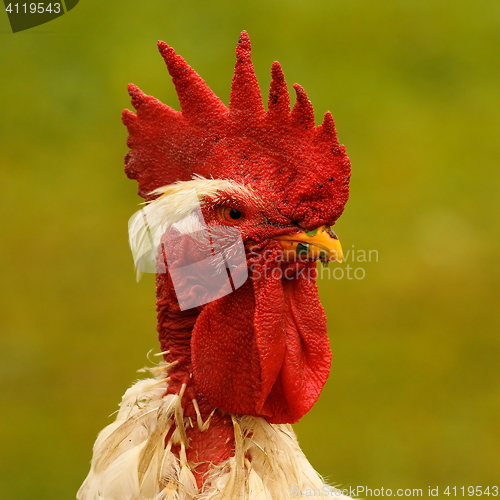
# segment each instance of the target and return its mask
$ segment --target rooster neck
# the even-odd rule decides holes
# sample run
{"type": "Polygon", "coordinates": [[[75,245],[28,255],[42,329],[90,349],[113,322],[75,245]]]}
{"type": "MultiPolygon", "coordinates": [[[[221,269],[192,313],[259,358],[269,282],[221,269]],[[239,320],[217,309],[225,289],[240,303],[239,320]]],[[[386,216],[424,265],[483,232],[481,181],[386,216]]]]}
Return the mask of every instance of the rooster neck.
{"type": "MultiPolygon", "coordinates": [[[[159,275],[157,279],[157,301],[158,323],[157,329],[162,353],[168,367],[168,385],[166,394],[182,394],[181,404],[184,418],[187,425],[185,430],[188,443],[186,450],[186,457],[200,489],[211,466],[221,464],[235,454],[234,430],[231,416],[210,404],[204,396],[200,394],[192,374],[191,343],[192,332],[200,311],[196,308],[185,311],[179,311],[176,299],[172,295],[172,288],[168,286],[169,275],[159,275]]],[[[179,456],[180,446],[173,446],[172,451],[179,456]]]]}
{"type": "Polygon", "coordinates": [[[207,401],[199,394],[192,374],[191,343],[192,331],[200,312],[196,309],[179,312],[178,307],[174,308],[169,296],[163,295],[164,287],[159,284],[158,289],[159,297],[157,301],[159,341],[164,358],[168,366],[169,385],[168,394],[178,394],[183,393],[182,402],[185,416],[196,418],[196,412],[191,401],[196,400],[199,404],[200,411],[207,416],[215,408],[209,405],[207,401]]]}

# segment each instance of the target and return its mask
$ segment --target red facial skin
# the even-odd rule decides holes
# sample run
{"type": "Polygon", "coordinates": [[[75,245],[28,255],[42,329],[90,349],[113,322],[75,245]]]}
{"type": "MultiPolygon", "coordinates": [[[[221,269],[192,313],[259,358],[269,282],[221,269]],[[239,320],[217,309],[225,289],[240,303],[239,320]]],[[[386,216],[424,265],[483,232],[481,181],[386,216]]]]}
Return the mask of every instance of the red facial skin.
{"type": "MultiPolygon", "coordinates": [[[[165,360],[178,363],[168,372],[171,379],[169,393],[179,393],[182,385],[186,386],[183,404],[186,416],[197,419],[192,400],[196,398],[204,422],[217,407],[208,431],[200,432],[197,427],[187,430],[191,440],[187,459],[197,463],[204,462],[195,469],[200,486],[210,463],[217,463],[232,456],[234,447],[230,413],[252,415],[266,418],[272,423],[290,423],[298,421],[312,406],[317,399],[329,373],[331,356],[326,326],[326,318],[319,300],[315,282],[315,263],[306,261],[287,264],[282,261],[281,245],[272,237],[297,231],[298,226],[271,207],[261,208],[260,203],[245,202],[244,196],[231,194],[227,202],[222,195],[215,200],[207,200],[202,209],[207,226],[226,225],[238,227],[247,246],[250,277],[236,292],[204,305],[181,313],[169,274],[157,274],[157,290],[158,328],[162,351],[170,351],[165,360]],[[224,219],[224,210],[232,207],[241,211],[241,217],[233,223],[224,219]]],[[[177,246],[178,255],[170,255],[171,266],[183,265],[192,255],[188,240],[177,246]]]]}
{"type": "MultiPolygon", "coordinates": [[[[331,358],[325,316],[316,290],[314,262],[282,263],[280,245],[273,237],[298,230],[299,225],[308,230],[324,225],[333,225],[342,212],[348,197],[350,165],[343,146],[338,144],[332,116],[326,112],[323,124],[314,127],[314,111],[301,86],[295,86],[297,100],[292,111],[284,77],[278,62],[273,65],[268,111],[264,110],[251,59],[248,35],[243,31],[239,41],[229,109],[216,97],[201,78],[164,42],[158,44],[177,89],[182,111],[178,112],[142,92],[135,86],[128,87],[138,115],[124,110],[123,119],[129,130],[128,144],[131,149],[126,158],[126,174],[139,182],[139,194],[147,199],[154,198],[149,193],[157,188],[179,180],[190,180],[194,173],[206,177],[232,180],[251,188],[261,201],[222,192],[217,199],[204,200],[203,213],[208,225],[233,225],[238,227],[246,247],[250,276],[244,285],[231,294],[199,307],[180,312],[169,274],[157,274],[158,330],[162,351],[170,351],[164,359],[178,362],[170,371],[169,393],[179,393],[184,384],[184,414],[197,421],[192,399],[196,399],[204,422],[217,407],[207,431],[201,432],[196,425],[186,431],[189,439],[188,460],[199,464],[194,471],[200,488],[211,464],[217,464],[234,455],[234,441],[230,413],[263,417],[273,424],[297,422],[314,405],[328,376],[331,358]],[[243,217],[237,221],[227,221],[220,207],[232,207],[242,211],[243,217]]],[[[173,265],[182,265],[190,249],[180,244],[173,265]]]]}

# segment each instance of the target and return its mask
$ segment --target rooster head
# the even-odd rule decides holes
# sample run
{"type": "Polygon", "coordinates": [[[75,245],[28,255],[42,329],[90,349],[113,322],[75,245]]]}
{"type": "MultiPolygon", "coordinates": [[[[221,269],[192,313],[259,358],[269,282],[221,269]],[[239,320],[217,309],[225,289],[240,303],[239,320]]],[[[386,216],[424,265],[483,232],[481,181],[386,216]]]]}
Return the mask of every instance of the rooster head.
{"type": "MultiPolygon", "coordinates": [[[[341,260],[341,250],[332,226],[341,214],[348,197],[350,164],[344,148],[338,141],[332,116],[327,112],[321,125],[315,127],[313,107],[302,87],[294,85],[296,100],[292,110],[286,83],[279,63],[273,63],[267,112],[264,107],[251,59],[249,36],[243,31],[238,42],[229,108],[225,106],[193,69],[164,42],[157,43],[177,90],[182,111],[177,111],[130,85],[129,90],[136,113],[124,110],[123,120],[129,131],[125,173],[139,182],[139,194],[146,199],[146,208],[161,228],[157,260],[165,263],[164,270],[157,275],[157,289],[160,337],[171,336],[165,343],[171,354],[181,342],[175,335],[189,336],[189,354],[178,352],[177,361],[186,363],[190,378],[199,392],[211,405],[226,412],[264,417],[273,423],[292,423],[298,421],[315,403],[329,374],[331,358],[325,318],[316,287],[316,261],[341,260]],[[235,263],[231,281],[232,293],[221,293],[213,300],[196,300],[189,311],[183,311],[173,286],[172,275],[177,269],[186,269],[197,260],[201,244],[195,234],[205,234],[205,242],[211,243],[217,234],[225,250],[237,248],[237,239],[242,243],[243,263],[235,263]],[[166,259],[164,249],[170,244],[169,255],[166,259]]],[[[184,274],[188,297],[201,297],[209,285],[184,274]]],[[[144,236],[150,228],[140,225],[144,236]]]]}

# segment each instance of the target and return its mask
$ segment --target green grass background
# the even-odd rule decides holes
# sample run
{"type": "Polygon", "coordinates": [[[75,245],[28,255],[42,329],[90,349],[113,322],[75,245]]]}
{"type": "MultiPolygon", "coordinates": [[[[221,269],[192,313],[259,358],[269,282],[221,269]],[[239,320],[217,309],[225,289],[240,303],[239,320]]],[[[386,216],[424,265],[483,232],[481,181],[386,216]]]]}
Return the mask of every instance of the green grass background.
{"type": "Polygon", "coordinates": [[[73,11],[50,23],[19,34],[10,34],[6,15],[0,12],[0,175],[1,197],[0,380],[2,408],[0,415],[0,498],[11,500],[55,500],[73,498],[88,469],[93,440],[146,360],[148,349],[156,348],[154,286],[151,275],[136,285],[126,232],[127,219],[137,208],[136,185],[123,175],[126,132],[119,119],[122,108],[130,107],[125,85],[130,82],[177,108],[173,85],[154,44],[161,38],[177,49],[227,104],[237,38],[242,28],[250,31],[254,60],[263,93],[267,94],[271,62],[280,60],[289,84],[298,82],[305,87],[319,117],[330,108],[353,165],[352,195],[336,228],[345,249],[377,249],[379,262],[349,264],[366,270],[365,280],[321,280],[320,291],[328,316],[334,360],[331,377],[317,405],[296,428],[305,452],[318,470],[334,483],[396,489],[500,484],[499,298],[500,128],[500,3],[496,0],[249,0],[245,2],[188,0],[109,1],[82,0],[73,11]]]}

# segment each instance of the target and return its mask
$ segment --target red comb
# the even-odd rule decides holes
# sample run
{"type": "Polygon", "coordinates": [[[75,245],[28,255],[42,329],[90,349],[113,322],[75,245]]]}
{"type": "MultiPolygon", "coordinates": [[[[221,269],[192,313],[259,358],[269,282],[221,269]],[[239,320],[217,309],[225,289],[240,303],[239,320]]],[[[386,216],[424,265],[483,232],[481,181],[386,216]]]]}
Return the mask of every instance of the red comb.
{"type": "Polygon", "coordinates": [[[267,113],[263,107],[261,95],[251,58],[251,47],[248,35],[244,30],[241,34],[236,51],[236,61],[228,109],[193,69],[163,41],[158,46],[176,88],[182,112],[176,111],[130,84],[129,91],[137,115],[125,109],[122,119],[129,131],[128,145],[130,150],[126,157],[126,174],[139,182],[139,194],[147,200],[154,189],[179,180],[190,180],[194,173],[205,177],[232,179],[250,184],[279,197],[279,210],[291,219],[304,221],[306,226],[321,224],[332,224],[340,215],[347,200],[350,171],[350,163],[343,146],[339,145],[332,116],[328,111],[321,126],[315,126],[313,107],[302,87],[295,83],[296,103],[290,112],[290,99],[283,73],[278,62],[273,63],[267,113]]]}

